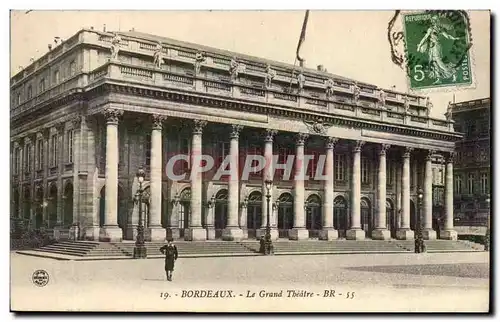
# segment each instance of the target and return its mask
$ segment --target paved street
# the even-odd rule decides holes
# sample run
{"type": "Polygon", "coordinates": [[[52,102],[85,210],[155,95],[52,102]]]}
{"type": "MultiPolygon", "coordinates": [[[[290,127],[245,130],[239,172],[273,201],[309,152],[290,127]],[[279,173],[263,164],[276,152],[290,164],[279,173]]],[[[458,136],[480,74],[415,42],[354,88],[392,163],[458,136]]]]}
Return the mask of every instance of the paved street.
{"type": "Polygon", "coordinates": [[[487,311],[489,274],[488,253],[474,253],[423,254],[337,255],[203,258],[184,258],[177,261],[173,282],[166,282],[162,259],[99,261],[61,261],[27,256],[11,253],[11,296],[13,309],[95,310],[230,311],[435,311],[487,311]],[[40,269],[47,271],[49,275],[49,283],[43,287],[35,286],[32,281],[33,272],[40,269]],[[218,290],[231,290],[232,293],[222,292],[214,293],[218,290]],[[207,298],[207,294],[219,298],[207,298]],[[196,294],[204,298],[193,298],[196,294]],[[213,290],[211,294],[202,291],[213,290]]]}

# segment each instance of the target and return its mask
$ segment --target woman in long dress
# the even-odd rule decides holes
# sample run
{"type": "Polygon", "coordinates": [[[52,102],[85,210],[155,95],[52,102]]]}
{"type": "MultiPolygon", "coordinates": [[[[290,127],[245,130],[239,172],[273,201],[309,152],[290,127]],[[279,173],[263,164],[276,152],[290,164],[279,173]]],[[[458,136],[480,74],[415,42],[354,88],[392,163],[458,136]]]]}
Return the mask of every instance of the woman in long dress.
{"type": "Polygon", "coordinates": [[[440,37],[441,36],[451,40],[457,40],[460,38],[452,36],[448,33],[439,21],[438,16],[433,16],[431,19],[431,25],[417,47],[417,51],[421,53],[427,52],[431,69],[429,76],[432,79],[436,79],[434,84],[438,83],[443,79],[453,78],[454,82],[456,79],[456,68],[454,63],[444,63],[442,59],[442,51],[440,37]]]}

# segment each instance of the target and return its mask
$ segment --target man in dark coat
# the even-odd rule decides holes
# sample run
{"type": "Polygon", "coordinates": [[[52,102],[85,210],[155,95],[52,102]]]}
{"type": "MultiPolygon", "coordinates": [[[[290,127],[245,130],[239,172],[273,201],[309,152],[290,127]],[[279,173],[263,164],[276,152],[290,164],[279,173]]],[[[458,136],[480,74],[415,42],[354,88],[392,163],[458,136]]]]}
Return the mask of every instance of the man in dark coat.
{"type": "Polygon", "coordinates": [[[161,246],[160,250],[165,256],[165,270],[167,275],[167,279],[168,281],[172,281],[172,275],[174,268],[175,261],[177,260],[178,256],[178,252],[176,246],[172,243],[172,239],[168,239],[167,241],[167,245],[161,246]]]}

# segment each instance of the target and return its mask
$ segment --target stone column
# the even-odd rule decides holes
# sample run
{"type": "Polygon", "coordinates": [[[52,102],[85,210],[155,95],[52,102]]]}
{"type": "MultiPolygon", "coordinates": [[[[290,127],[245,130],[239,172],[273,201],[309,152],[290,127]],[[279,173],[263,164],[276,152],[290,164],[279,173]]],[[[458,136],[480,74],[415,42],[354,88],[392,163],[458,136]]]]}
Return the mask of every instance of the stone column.
{"type": "Polygon", "coordinates": [[[78,215],[79,217],[80,197],[80,183],[78,173],[79,175],[81,159],[80,161],[82,152],[81,145],[81,124],[82,118],[79,116],[72,120],[73,138],[73,201],[72,214],[73,216],[72,220],[72,224],[69,232],[70,238],[78,239],[80,234],[80,229],[76,227],[80,225],[78,215]]]}
{"type": "Polygon", "coordinates": [[[423,199],[423,212],[422,216],[423,224],[423,231],[422,231],[424,239],[436,239],[436,233],[432,227],[432,211],[433,201],[432,197],[433,193],[432,184],[432,156],[435,151],[428,150],[425,156],[425,161],[424,186],[423,190],[424,194],[423,199]]]}
{"type": "Polygon", "coordinates": [[[56,211],[57,217],[57,221],[53,231],[54,237],[58,241],[60,238],[60,233],[63,228],[64,202],[63,196],[64,194],[63,178],[62,177],[64,173],[64,164],[65,142],[64,138],[65,132],[65,124],[66,123],[62,122],[55,125],[55,127],[57,134],[57,144],[58,146],[57,151],[58,155],[56,157],[57,177],[56,181],[57,187],[57,207],[56,211]]]}
{"type": "Polygon", "coordinates": [[[206,121],[200,120],[194,120],[194,124],[191,151],[191,173],[190,177],[191,183],[191,224],[189,230],[189,234],[185,234],[187,238],[194,241],[199,240],[207,240],[207,232],[202,226],[202,176],[201,169],[202,141],[202,132],[207,123],[206,121]]]}
{"type": "Polygon", "coordinates": [[[47,211],[49,193],[48,188],[48,182],[47,177],[48,179],[49,159],[49,147],[50,127],[46,127],[42,129],[43,145],[43,176],[43,195],[42,208],[43,226],[47,228],[48,222],[48,209],[47,211]]]}
{"type": "Polygon", "coordinates": [[[234,240],[239,240],[243,239],[243,231],[239,226],[239,161],[239,134],[243,127],[240,125],[232,125],[232,128],[230,136],[230,173],[228,187],[228,220],[227,225],[222,234],[222,239],[231,241],[234,240]]]}
{"type": "Polygon", "coordinates": [[[402,168],[401,185],[401,196],[402,194],[401,203],[401,225],[398,230],[396,234],[397,239],[402,240],[409,240],[414,239],[414,232],[410,228],[410,158],[413,148],[405,148],[402,158],[403,164],[402,168]]]}
{"type": "Polygon", "coordinates": [[[334,187],[334,147],[338,139],[331,137],[327,137],[325,144],[326,155],[325,166],[325,170],[326,178],[323,183],[324,193],[322,212],[323,229],[320,234],[320,239],[325,240],[333,240],[338,238],[338,231],[334,227],[333,215],[334,187]]]}
{"type": "Polygon", "coordinates": [[[24,179],[24,148],[25,150],[24,143],[24,138],[20,138],[18,142],[19,163],[18,166],[18,187],[19,197],[18,202],[19,200],[18,209],[18,218],[24,218],[24,187],[23,183],[24,179]]]}
{"type": "Polygon", "coordinates": [[[453,160],[454,154],[452,151],[447,157],[446,163],[445,184],[445,207],[446,215],[444,229],[441,231],[440,236],[441,239],[456,240],[458,236],[457,233],[453,228],[453,213],[454,209],[453,196],[453,160]]]}
{"type": "Polygon", "coordinates": [[[361,149],[365,142],[363,141],[356,141],[353,148],[352,159],[353,157],[352,166],[351,189],[351,225],[350,229],[346,233],[346,239],[357,240],[361,240],[365,238],[365,232],[361,228],[360,208],[361,190],[361,149]]]}
{"type": "Polygon", "coordinates": [[[379,158],[378,181],[378,189],[377,187],[378,199],[377,201],[378,205],[378,210],[376,218],[376,222],[374,231],[372,233],[372,238],[379,240],[386,240],[391,238],[390,232],[387,228],[386,215],[386,183],[387,179],[386,174],[386,153],[390,146],[386,144],[381,144],[379,152],[379,158]]]}
{"type": "Polygon", "coordinates": [[[151,150],[150,183],[150,191],[151,199],[149,208],[150,220],[148,228],[151,240],[165,240],[166,236],[166,230],[161,226],[162,210],[162,157],[163,153],[162,144],[162,127],[166,117],[155,113],[152,117],[151,150]]]}
{"type": "MultiPolygon", "coordinates": [[[[267,223],[267,191],[265,183],[266,180],[273,180],[274,171],[272,161],[273,163],[273,141],[274,137],[277,133],[277,130],[267,129],[264,135],[264,151],[265,165],[262,174],[262,223],[260,231],[258,231],[257,235],[257,239],[261,236],[265,235],[265,231],[267,223]]],[[[270,212],[271,239],[275,240],[279,237],[277,228],[273,221],[272,205],[273,201],[273,197],[274,183],[270,190],[270,206],[271,214],[270,212]]]]}
{"type": "Polygon", "coordinates": [[[105,221],[100,233],[100,239],[108,241],[121,241],[123,236],[122,230],[118,225],[117,221],[118,211],[118,155],[119,151],[118,142],[118,125],[120,117],[123,115],[123,110],[107,109],[103,112],[106,119],[106,155],[105,178],[105,221]]]}
{"type": "Polygon", "coordinates": [[[289,239],[294,240],[309,239],[309,232],[305,227],[304,204],[305,192],[304,181],[306,168],[306,164],[304,162],[304,148],[305,142],[308,137],[308,134],[298,133],[296,137],[295,173],[293,184],[294,200],[294,227],[290,230],[289,239]]]}

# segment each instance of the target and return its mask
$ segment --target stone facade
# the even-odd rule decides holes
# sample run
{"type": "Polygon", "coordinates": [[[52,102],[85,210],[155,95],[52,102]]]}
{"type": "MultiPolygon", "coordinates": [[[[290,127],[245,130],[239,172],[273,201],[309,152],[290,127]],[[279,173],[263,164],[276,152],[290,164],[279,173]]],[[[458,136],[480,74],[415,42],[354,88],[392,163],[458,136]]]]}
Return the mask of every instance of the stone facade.
{"type": "Polygon", "coordinates": [[[464,134],[464,138],[456,143],[456,150],[454,164],[454,204],[456,225],[475,226],[485,226],[490,210],[490,206],[487,199],[490,198],[492,179],[490,166],[491,154],[491,144],[490,140],[491,126],[490,109],[491,105],[490,98],[461,102],[451,105],[452,111],[452,117],[455,122],[455,130],[464,134]]]}
{"type": "Polygon", "coordinates": [[[33,227],[48,226],[60,239],[77,234],[80,239],[109,240],[134,239],[139,218],[139,201],[144,211],[147,239],[162,240],[170,236],[189,240],[257,238],[264,233],[269,213],[272,238],[308,239],[317,238],[328,240],[339,238],[413,239],[418,211],[422,211],[425,238],[437,238],[432,226],[432,156],[446,157],[446,238],[456,238],[453,229],[452,155],[454,144],[461,136],[453,131],[453,121],[428,118],[426,98],[379,88],[319,71],[302,69],[300,85],[292,74],[292,66],[280,63],[135,32],[112,34],[83,29],[12,78],[11,126],[12,158],[12,216],[25,218],[33,227]],[[292,155],[294,164],[278,169],[267,167],[244,178],[241,174],[247,155],[263,155],[266,160],[276,157],[280,166],[292,155]],[[170,178],[166,172],[169,161],[181,154],[188,155],[187,160],[175,162],[175,174],[188,173],[184,178],[170,178]],[[145,193],[141,201],[135,197],[139,184],[135,175],[139,168],[146,169],[145,193]],[[216,162],[211,170],[203,172],[199,155],[211,155],[216,162]],[[324,155],[324,180],[302,178],[301,173],[313,177],[321,160],[324,155]],[[217,178],[218,167],[226,157],[232,162],[227,173],[217,178]],[[419,208],[416,195],[419,186],[425,193],[419,208]],[[267,192],[265,179],[272,179],[272,189],[267,192]],[[155,60],[161,46],[163,62],[155,60]]]}

